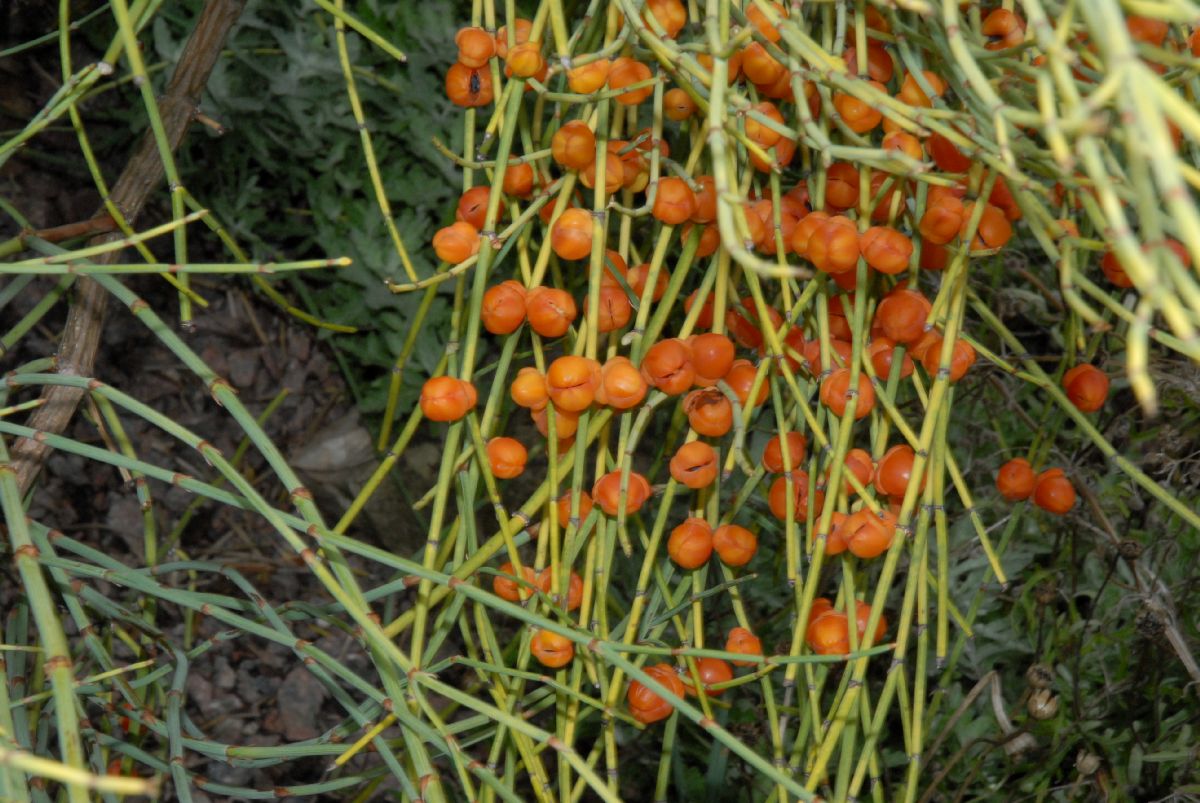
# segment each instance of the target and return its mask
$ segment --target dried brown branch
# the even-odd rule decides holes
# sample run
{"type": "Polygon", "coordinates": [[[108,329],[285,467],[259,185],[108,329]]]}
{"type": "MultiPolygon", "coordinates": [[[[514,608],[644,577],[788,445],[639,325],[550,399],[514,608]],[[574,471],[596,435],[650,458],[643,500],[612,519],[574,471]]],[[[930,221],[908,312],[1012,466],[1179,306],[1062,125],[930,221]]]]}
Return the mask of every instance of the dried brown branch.
{"type": "MultiPolygon", "coordinates": [[[[224,45],[226,37],[243,10],[244,0],[208,0],[187,42],[165,93],[157,102],[171,151],[177,150],[195,117],[200,97],[224,45]]],[[[81,276],[75,285],[75,296],[67,318],[58,354],[58,371],[66,375],[91,376],[102,333],[107,296],[98,283],[81,276]]],[[[164,179],[164,169],[153,134],[147,132],[121,174],[110,197],[130,224],[137,220],[148,198],[164,179]]],[[[44,405],[31,416],[29,425],[38,431],[57,434],[65,431],[84,393],[79,388],[49,387],[43,394],[44,405]]],[[[22,494],[28,489],[40,470],[50,450],[43,442],[23,438],[15,442],[12,456],[22,494]]],[[[97,257],[98,264],[118,263],[122,251],[111,251],[97,257]]],[[[110,242],[123,236],[119,231],[93,238],[92,244],[110,242]]],[[[102,207],[96,217],[107,214],[102,207]]]]}

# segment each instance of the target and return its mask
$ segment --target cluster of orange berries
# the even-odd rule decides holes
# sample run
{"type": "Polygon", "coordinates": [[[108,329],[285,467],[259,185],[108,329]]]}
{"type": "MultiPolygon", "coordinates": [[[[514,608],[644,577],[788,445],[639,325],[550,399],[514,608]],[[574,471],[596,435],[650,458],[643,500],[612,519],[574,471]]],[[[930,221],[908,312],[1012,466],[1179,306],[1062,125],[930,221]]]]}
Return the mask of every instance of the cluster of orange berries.
{"type": "MultiPolygon", "coordinates": [[[[799,152],[790,120],[821,115],[907,164],[930,163],[949,178],[919,185],[910,173],[840,162],[823,166],[819,185],[806,178],[770,195],[756,181],[734,216],[745,247],[785,263],[790,256],[817,272],[824,296],[809,328],[755,297],[737,298],[735,272],[730,281],[734,296],[717,322],[714,292],[693,290],[683,303],[697,333],[655,341],[639,356],[610,355],[604,362],[570,353],[518,370],[509,387],[511,402],[527,410],[543,438],[556,438],[559,453],[573,446],[583,412],[601,405],[619,414],[642,407],[652,389],[676,398],[691,431],[667,462],[671,479],[694,491],[714,485],[723,461],[712,441],[732,432],[739,412],[765,404],[771,372],[804,372],[831,415],[862,420],[875,410],[880,383],[913,377],[919,362],[929,380],[961,381],[978,358],[969,335],[948,339],[917,279],[959,260],[990,255],[1010,242],[1023,211],[1003,179],[977,170],[967,131],[939,125],[917,137],[883,114],[886,95],[917,110],[932,109],[950,86],[934,71],[904,72],[886,41],[889,23],[875,8],[866,8],[866,54],[849,47],[842,58],[865,92],[832,91],[827,109],[815,85],[797,78],[772,52],[784,35],[770,20],[790,16],[781,2],[745,4],[753,37],[726,59],[729,85],[743,85],[754,101],[739,109],[737,134],[755,171],[780,173],[799,152]],[[776,358],[765,371],[743,355],[776,358]],[[853,366],[855,340],[862,338],[862,366],[853,366]],[[856,313],[868,332],[855,331],[856,313]]],[[[500,62],[506,75],[546,86],[556,80],[585,102],[560,104],[540,144],[522,140],[526,156],[513,156],[495,178],[502,192],[499,214],[517,220],[521,202],[549,200],[555,173],[572,178],[601,197],[644,193],[646,215],[660,232],[677,235],[703,259],[723,248],[717,209],[734,191],[719,187],[717,178],[671,160],[670,145],[638,120],[636,107],[653,97],[658,76],[629,49],[614,59],[595,52],[550,66],[526,19],[495,33],[467,27],[457,33],[458,60],[446,76],[446,94],[463,108],[490,105],[500,62]],[[612,101],[623,112],[602,131],[594,104],[612,101]]],[[[502,338],[528,329],[546,341],[586,332],[617,333],[630,326],[640,304],[659,302],[674,282],[656,247],[655,262],[628,266],[625,231],[620,252],[599,241],[605,222],[573,193],[539,210],[544,242],[559,261],[579,263],[603,252],[600,281],[581,299],[564,287],[506,279],[486,288],[479,311],[483,329],[502,338]]],[[[866,449],[852,447],[843,459],[841,488],[830,488],[832,466],[816,478],[804,470],[808,440],[792,430],[772,437],[761,455],[762,468],[772,476],[765,502],[776,519],[806,522],[835,506],[827,533],[811,533],[810,547],[869,561],[893,548],[903,497],[924,484],[912,446],[893,444],[876,461],[866,449]]],[[[689,516],[669,530],[666,554],[683,571],[699,570],[715,557],[726,567],[743,567],[757,555],[760,536],[747,527],[689,516]]],[[[638,513],[655,493],[648,477],[629,469],[598,472],[590,491],[557,499],[558,519],[566,522],[573,501],[583,519],[596,507],[609,518],[638,513]]],[[[493,187],[476,186],[461,194],[453,223],[437,232],[432,245],[440,261],[459,266],[479,253],[493,187]]],[[[1026,499],[1059,514],[1071,509],[1076,492],[1060,468],[1036,474],[1019,458],[1003,468],[997,483],[1006,499],[1026,499]]],[[[871,606],[855,600],[855,632],[846,613],[821,597],[806,626],[806,643],[817,654],[843,654],[866,637],[871,606]]],[[[421,408],[432,421],[453,421],[468,414],[477,400],[469,381],[434,376],[421,391],[421,408]]],[[[686,127],[705,103],[704,80],[684,84],[692,59],[712,76],[711,56],[690,50],[679,83],[661,94],[661,115],[686,127]]],[[[1085,364],[1064,377],[1065,394],[1084,412],[1099,410],[1108,394],[1107,376],[1085,364]]],[[[492,590],[514,603],[551,590],[550,570],[516,572],[510,563],[501,566],[492,590]]],[[[511,437],[494,437],[485,448],[491,474],[505,480],[521,475],[529,459],[525,446],[511,437]]],[[[989,51],[1013,48],[1025,40],[1025,22],[1010,10],[996,9],[981,23],[989,51]]],[[[646,0],[641,19],[659,35],[678,37],[689,18],[682,0],[646,0]]],[[[557,669],[574,658],[572,640],[545,628],[533,633],[532,653],[543,665],[557,669]]],[[[673,707],[636,680],[628,689],[629,710],[643,723],[665,718],[673,707]]],[[[704,657],[694,663],[706,693],[718,694],[734,677],[728,662],[704,657]]],[[[645,671],[678,696],[694,692],[692,679],[664,662],[645,671]]],[[[761,656],[758,638],[740,626],[729,633],[726,652],[761,656]]],[[[573,571],[562,608],[578,606],[581,582],[573,571]]],[[[1111,254],[1101,265],[1114,284],[1125,272],[1111,254]]],[[[554,284],[578,286],[568,270],[553,271],[554,284]]],[[[881,617],[872,642],[886,634],[887,620],[881,617]]]]}
{"type": "MultiPolygon", "coordinates": [[[[996,484],[1001,496],[1010,501],[1023,501],[1032,497],[1034,504],[1050,513],[1064,515],[1074,507],[1077,499],[1076,490],[1062,468],[1053,467],[1036,474],[1026,458],[1013,458],[1004,464],[997,473],[996,484]]],[[[1110,379],[1104,372],[1090,364],[1080,364],[1067,371],[1062,380],[1063,388],[1070,402],[1083,413],[1092,413],[1101,409],[1108,398],[1110,379]]]]}

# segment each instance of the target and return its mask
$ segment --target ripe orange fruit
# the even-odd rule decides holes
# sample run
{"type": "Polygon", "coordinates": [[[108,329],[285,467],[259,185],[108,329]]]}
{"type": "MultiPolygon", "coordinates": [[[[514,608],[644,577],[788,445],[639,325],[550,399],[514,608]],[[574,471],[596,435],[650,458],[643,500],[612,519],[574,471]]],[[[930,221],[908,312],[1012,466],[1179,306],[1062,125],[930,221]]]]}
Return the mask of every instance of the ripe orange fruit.
{"type": "Polygon", "coordinates": [[[557,669],[566,666],[574,658],[574,645],[571,640],[559,634],[543,629],[539,629],[531,637],[530,648],[533,655],[540,663],[549,668],[557,669]]]}
{"type": "Polygon", "coordinates": [[[476,69],[485,65],[495,52],[495,39],[482,28],[478,27],[464,27],[458,31],[455,37],[455,42],[458,48],[458,62],[469,68],[476,69]]]}
{"type": "Polygon", "coordinates": [[[535,574],[532,568],[526,565],[522,566],[521,575],[527,585],[520,585],[515,578],[515,570],[511,562],[506,562],[499,567],[499,574],[495,575],[493,581],[493,590],[496,595],[508,601],[513,602],[529,598],[533,593],[531,586],[535,585],[535,574]]]}
{"type": "Polygon", "coordinates": [[[848,516],[844,524],[843,536],[850,552],[859,558],[868,559],[879,556],[889,548],[893,541],[897,521],[895,514],[885,510],[881,517],[876,515],[866,507],[848,516]]]}
{"type": "Polygon", "coordinates": [[[596,157],[596,142],[594,134],[585,122],[577,119],[565,124],[555,132],[551,140],[551,152],[553,160],[567,169],[580,170],[593,163],[596,157]]]}
{"type": "Polygon", "coordinates": [[[789,459],[785,461],[783,454],[783,444],[780,436],[776,435],[767,442],[762,455],[762,464],[766,470],[772,473],[781,473],[799,468],[803,463],[805,459],[807,440],[803,434],[796,431],[788,431],[787,436],[787,443],[789,455],[789,459]]]}
{"type": "Polygon", "coordinates": [[[733,406],[720,390],[713,388],[692,390],[684,399],[684,410],[689,420],[689,424],[698,434],[708,437],[720,437],[728,433],[733,425],[733,406]]]}
{"type": "Polygon", "coordinates": [[[713,551],[714,546],[712,528],[701,518],[689,518],[673,529],[668,539],[667,550],[671,559],[683,569],[695,569],[707,562],[713,551]]]}
{"type": "Polygon", "coordinates": [[[492,474],[496,477],[502,479],[511,479],[521,475],[524,471],[528,456],[527,449],[518,441],[510,437],[494,437],[486,444],[486,450],[492,474]]]}
{"type": "Polygon", "coordinates": [[[445,80],[445,89],[447,97],[457,106],[468,108],[486,106],[493,101],[493,85],[490,70],[472,68],[460,63],[454,63],[447,72],[445,80]]]}
{"type": "Polygon", "coordinates": [[[481,317],[484,328],[490,333],[504,335],[514,332],[524,322],[526,314],[525,289],[520,283],[514,280],[508,280],[487,289],[482,300],[481,317]]]}
{"type": "Polygon", "coordinates": [[[682,178],[672,176],[660,179],[658,184],[652,211],[653,216],[667,225],[678,225],[688,221],[696,211],[696,203],[695,194],[682,178]]]}
{"type": "Polygon", "coordinates": [[[563,260],[580,260],[590,256],[593,237],[592,217],[588,211],[577,208],[571,208],[564,211],[552,226],[551,237],[551,248],[563,260]]]}
{"type": "Polygon", "coordinates": [[[1036,480],[1033,496],[1034,503],[1039,507],[1051,513],[1062,515],[1070,511],[1076,502],[1076,492],[1071,482],[1065,475],[1061,468],[1051,468],[1039,474],[1036,480]]]}
{"type": "Polygon", "coordinates": [[[545,378],[535,367],[522,367],[510,386],[510,396],[517,405],[533,410],[543,410],[550,399],[545,384],[545,378]]]}
{"type": "Polygon", "coordinates": [[[607,59],[599,59],[583,65],[569,69],[566,74],[569,88],[573,93],[588,95],[598,91],[604,86],[607,81],[612,62],[607,59]]]}
{"type": "MultiPolygon", "coordinates": [[[[612,63],[608,77],[608,86],[614,90],[621,90],[634,84],[646,81],[652,78],[651,70],[647,65],[632,58],[622,57],[617,59],[612,63]]],[[[653,94],[653,84],[624,92],[616,97],[617,102],[624,105],[638,105],[653,94]]]]}
{"type": "Polygon", "coordinates": [[[1018,457],[1010,460],[1003,465],[997,473],[996,484],[999,491],[1004,498],[1010,501],[1021,501],[1027,499],[1033,494],[1036,482],[1036,477],[1032,468],[1026,459],[1018,457]]]}
{"type": "Polygon", "coordinates": [[[745,528],[734,524],[726,524],[718,527],[712,536],[712,544],[721,561],[730,567],[740,567],[749,562],[756,552],[758,539],[752,532],[745,528]]]}
{"type": "Polygon", "coordinates": [[[456,421],[465,416],[470,409],[474,408],[477,400],[476,390],[472,384],[454,377],[443,376],[429,378],[423,385],[419,403],[424,416],[433,421],[456,421]]]}
{"type": "Polygon", "coordinates": [[[1080,364],[1067,371],[1062,380],[1063,387],[1070,401],[1081,411],[1087,413],[1095,412],[1102,408],[1108,396],[1110,380],[1104,372],[1089,364],[1080,364]]]}
{"type": "Polygon", "coordinates": [[[557,288],[539,286],[529,289],[526,293],[526,315],[531,328],[542,337],[557,338],[565,334],[576,317],[577,309],[573,297],[565,291],[557,288]]]}
{"type": "Polygon", "coordinates": [[[439,259],[450,264],[457,264],[462,262],[478,253],[480,246],[479,232],[470,224],[463,221],[456,222],[436,232],[432,241],[435,252],[439,259]]]}
{"type": "MultiPolygon", "coordinates": [[[[725,652],[751,656],[763,656],[762,648],[760,639],[747,629],[739,626],[730,629],[725,646],[725,652]]],[[[757,662],[735,660],[731,662],[736,666],[754,666],[757,662]]]]}
{"type": "Polygon", "coordinates": [[[678,395],[687,391],[692,385],[695,375],[691,360],[690,350],[682,340],[672,338],[659,341],[647,351],[642,363],[641,369],[648,382],[663,392],[672,395],[678,395]]]}
{"type": "MultiPolygon", "coordinates": [[[[836,415],[840,417],[844,414],[850,398],[850,388],[851,372],[849,368],[838,368],[822,381],[820,391],[820,400],[836,415]]],[[[858,378],[857,400],[854,413],[855,420],[860,420],[870,414],[875,404],[875,394],[869,379],[864,372],[860,372],[858,378]]]]}
{"type": "MultiPolygon", "coordinates": [[[[650,724],[666,718],[675,710],[672,705],[639,681],[634,680],[630,683],[627,693],[627,702],[632,716],[643,724],[650,724]]],[[[674,667],[666,663],[662,663],[645,668],[645,673],[678,697],[682,698],[685,694],[684,686],[674,667]]]]}
{"type": "Polygon", "coordinates": [[[750,395],[759,371],[749,360],[739,359],[734,361],[724,380],[737,396],[743,408],[747,406],[757,406],[762,404],[767,398],[769,391],[768,382],[764,379],[755,398],[751,399],[750,395]]]}
{"type": "Polygon", "coordinates": [[[569,412],[578,412],[587,408],[595,398],[595,393],[601,378],[600,366],[596,361],[580,356],[567,355],[556,359],[547,367],[546,386],[551,399],[557,408],[569,412]]]}
{"type": "MultiPolygon", "coordinates": [[[[725,689],[711,690],[711,686],[727,682],[733,679],[733,672],[729,663],[719,658],[704,657],[696,659],[696,669],[705,693],[709,696],[715,697],[724,693],[725,689]]],[[[688,694],[696,695],[696,691],[692,686],[691,676],[686,674],[681,677],[688,694]]]]}
{"type": "MultiPolygon", "coordinates": [[[[607,473],[598,479],[592,489],[592,498],[608,516],[616,516],[622,504],[620,492],[621,471],[617,470],[607,473]]],[[[645,477],[635,472],[630,472],[627,492],[623,500],[623,506],[626,514],[638,512],[650,495],[651,489],[645,477]]]]}
{"type": "Polygon", "coordinates": [[[669,464],[669,468],[672,478],[691,489],[696,490],[709,486],[715,480],[719,466],[715,450],[708,444],[698,440],[686,443],[679,447],[669,464]]]}
{"type": "Polygon", "coordinates": [[[641,403],[649,387],[640,371],[625,357],[617,356],[608,360],[601,368],[601,381],[596,393],[596,402],[620,410],[628,410],[641,403]]]}

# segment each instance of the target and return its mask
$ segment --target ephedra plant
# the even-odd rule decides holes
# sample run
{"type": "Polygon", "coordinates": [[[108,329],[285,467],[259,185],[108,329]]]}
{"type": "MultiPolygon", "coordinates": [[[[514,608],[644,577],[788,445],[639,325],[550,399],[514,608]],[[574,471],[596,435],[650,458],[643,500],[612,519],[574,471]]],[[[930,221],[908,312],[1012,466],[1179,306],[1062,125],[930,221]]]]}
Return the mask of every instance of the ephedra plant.
{"type": "MultiPolygon", "coordinates": [[[[463,149],[438,148],[461,169],[463,191],[451,221],[424,242],[441,264],[419,276],[396,235],[406,273],[388,284],[393,293],[421,293],[413,338],[437,293],[454,296],[442,360],[411,411],[396,409],[412,337],[398,361],[380,443],[387,459],[332,529],[234,397],[169,331],[159,334],[213,388],[292,494],[296,512],[276,510],[200,439],[113,388],[27,366],[12,385],[75,384],[199,448],[236,491],[188,478],[190,490],[261,513],[335,600],[320,613],[353,627],[379,675],[365,682],[304,642],[297,649],[347,711],[344,726],[308,744],[252,754],[259,761],[335,755],[334,774],[313,791],[359,788],[364,800],[385,780],[402,799],[622,799],[915,800],[939,794],[927,771],[953,722],[946,701],[983,602],[1011,587],[1005,557],[1030,516],[1054,530],[1091,479],[1058,460],[1060,438],[1098,450],[1178,526],[1200,528],[1194,500],[1157,484],[1095,424],[1117,381],[1151,415],[1159,402],[1151,355],[1200,358],[1200,217],[1198,8],[1185,0],[1138,4],[1133,17],[1115,0],[978,3],[601,0],[523,4],[477,0],[447,50],[444,92],[462,111],[463,149]],[[420,430],[442,444],[440,467],[417,506],[429,513],[426,546],[415,555],[393,555],[344,533],[420,430]],[[1048,364],[988,305],[985,289],[1036,281],[1012,267],[1011,254],[1053,265],[1063,314],[1048,364]],[[989,394],[1029,386],[1039,407],[1005,430],[1009,462],[987,455],[992,483],[970,485],[966,465],[982,442],[960,391],[983,374],[989,394]],[[348,553],[397,572],[394,584],[364,591],[345,560],[348,553]],[[982,555],[969,588],[952,587],[952,559],[982,555]],[[341,773],[370,746],[379,754],[357,775],[341,773]],[[1101,351],[1124,354],[1098,368],[1101,351]]],[[[62,541],[85,561],[36,560],[45,533],[21,518],[18,488],[2,474],[11,539],[31,588],[43,571],[57,584],[96,561],[109,579],[187,608],[201,601],[62,541]]],[[[340,3],[319,3],[334,19],[367,170],[379,175],[345,37],[392,47],[340,3]]],[[[206,600],[232,626],[267,639],[289,639],[290,619],[206,600]]],[[[171,472],[51,436],[49,443],[173,482],[171,472]]],[[[171,751],[216,752],[168,719],[162,734],[171,751]]],[[[1056,716],[1051,680],[1040,686],[1030,717],[1056,716]]],[[[80,727],[57,709],[67,764],[80,727]]],[[[12,263],[12,270],[69,259],[40,239],[28,242],[55,256],[12,263]]],[[[138,307],[119,280],[104,275],[104,289],[138,307]]],[[[170,763],[177,788],[193,782],[183,764],[170,763]]],[[[1195,671],[1185,642],[1174,640],[1178,659],[1195,671]]],[[[375,181],[381,214],[395,204],[375,181]]],[[[5,419],[4,434],[35,434],[5,419]]]]}

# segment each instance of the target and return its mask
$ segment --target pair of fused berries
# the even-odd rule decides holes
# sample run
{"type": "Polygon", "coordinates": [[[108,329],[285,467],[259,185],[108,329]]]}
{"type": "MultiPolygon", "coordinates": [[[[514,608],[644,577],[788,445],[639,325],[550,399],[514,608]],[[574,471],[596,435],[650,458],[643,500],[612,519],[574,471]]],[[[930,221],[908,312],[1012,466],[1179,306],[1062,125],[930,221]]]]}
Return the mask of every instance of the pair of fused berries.
{"type": "Polygon", "coordinates": [[[757,537],[746,528],[732,524],[725,524],[713,529],[705,520],[698,518],[689,518],[672,530],[667,543],[668,556],[683,569],[692,570],[704,565],[715,550],[723,563],[732,567],[739,567],[747,564],[757,551],[757,537]]]}
{"type": "MultiPolygon", "coordinates": [[[[517,602],[530,598],[535,587],[548,595],[552,587],[552,571],[550,566],[537,573],[529,566],[523,566],[521,576],[522,582],[518,581],[514,566],[511,562],[506,562],[499,567],[499,573],[493,578],[493,592],[501,598],[511,602],[517,602]]],[[[565,609],[569,612],[578,609],[582,600],[583,585],[581,576],[571,571],[564,603],[565,609]]]]}
{"type": "MultiPolygon", "coordinates": [[[[822,655],[844,655],[850,652],[850,634],[848,618],[845,612],[835,608],[829,599],[823,597],[814,600],[810,614],[806,631],[806,641],[813,652],[822,655]]],[[[868,624],[872,611],[870,604],[858,599],[855,603],[855,622],[858,645],[862,645],[866,637],[868,624]]],[[[878,644],[886,634],[887,628],[886,617],[881,614],[871,640],[872,644],[878,644]]]]}
{"type": "Polygon", "coordinates": [[[482,107],[491,104],[494,98],[494,87],[488,63],[494,56],[505,60],[505,74],[509,77],[545,81],[549,71],[540,42],[531,39],[532,22],[518,18],[511,34],[505,25],[493,36],[480,27],[467,27],[459,30],[455,39],[458,50],[457,62],[446,72],[445,89],[448,98],[456,105],[466,108],[482,107]]]}
{"type": "MultiPolygon", "coordinates": [[[[642,724],[650,724],[668,718],[675,706],[642,682],[635,680],[630,683],[626,697],[631,715],[642,724]]],[[[645,673],[677,697],[682,698],[687,694],[697,694],[690,677],[683,678],[671,664],[660,663],[646,668],[645,673]]],[[[705,693],[715,697],[723,690],[709,690],[710,686],[732,681],[733,673],[728,663],[720,659],[702,658],[697,661],[697,669],[705,693]]],[[[726,652],[749,656],[762,656],[761,641],[747,629],[735,626],[729,633],[724,648],[726,652]]],[[[752,666],[757,662],[732,660],[734,666],[752,666]]]]}
{"type": "Polygon", "coordinates": [[[1029,462],[1023,458],[1013,458],[1001,467],[996,478],[996,484],[1000,494],[1010,501],[1020,501],[1033,498],[1034,504],[1046,511],[1059,515],[1065,514],[1073,508],[1077,498],[1075,488],[1061,468],[1051,468],[1036,474],[1029,462]]]}

